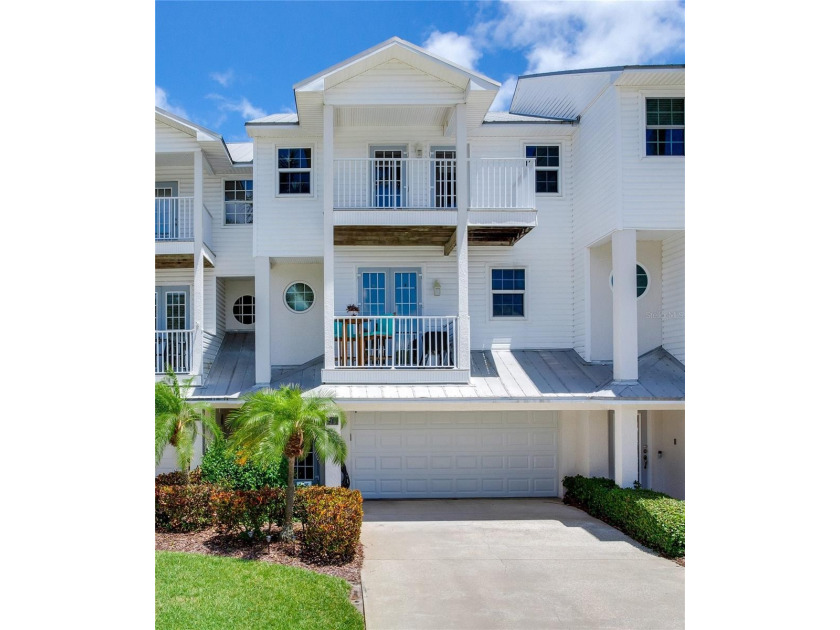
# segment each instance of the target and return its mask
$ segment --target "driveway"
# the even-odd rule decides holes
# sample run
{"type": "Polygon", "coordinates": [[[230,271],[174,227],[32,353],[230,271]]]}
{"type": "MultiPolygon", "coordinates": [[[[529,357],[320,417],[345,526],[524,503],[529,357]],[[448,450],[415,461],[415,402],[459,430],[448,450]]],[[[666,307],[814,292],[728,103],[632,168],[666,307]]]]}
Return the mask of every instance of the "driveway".
{"type": "Polygon", "coordinates": [[[365,548],[362,582],[367,630],[500,628],[651,629],[684,628],[685,569],[639,545],[615,529],[556,499],[452,499],[442,500],[368,501],[364,503],[364,521],[361,538],[365,548]]]}

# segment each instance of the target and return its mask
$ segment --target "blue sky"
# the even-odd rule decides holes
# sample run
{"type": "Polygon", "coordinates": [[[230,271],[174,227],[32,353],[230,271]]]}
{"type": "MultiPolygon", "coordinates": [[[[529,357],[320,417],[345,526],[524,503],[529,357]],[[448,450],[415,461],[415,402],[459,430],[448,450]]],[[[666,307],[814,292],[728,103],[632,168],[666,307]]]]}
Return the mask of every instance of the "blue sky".
{"type": "Polygon", "coordinates": [[[685,62],[684,2],[625,1],[621,2],[564,2],[516,1],[507,2],[393,1],[337,2],[312,0],[296,2],[155,2],[155,104],[222,134],[229,141],[248,140],[243,122],[266,114],[294,111],[293,84],[395,35],[503,83],[494,109],[506,110],[519,74],[617,65],[685,62]]]}

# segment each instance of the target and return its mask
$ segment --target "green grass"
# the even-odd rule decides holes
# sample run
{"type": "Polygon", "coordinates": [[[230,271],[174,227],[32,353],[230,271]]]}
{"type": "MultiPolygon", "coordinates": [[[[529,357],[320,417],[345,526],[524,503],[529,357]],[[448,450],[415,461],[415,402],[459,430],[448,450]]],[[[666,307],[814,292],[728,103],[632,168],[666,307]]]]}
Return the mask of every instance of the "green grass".
{"type": "Polygon", "coordinates": [[[156,556],[156,630],[216,630],[284,628],[297,629],[364,629],[363,618],[348,599],[350,585],[344,580],[296,568],[261,562],[183,553],[157,551],[156,556]]]}

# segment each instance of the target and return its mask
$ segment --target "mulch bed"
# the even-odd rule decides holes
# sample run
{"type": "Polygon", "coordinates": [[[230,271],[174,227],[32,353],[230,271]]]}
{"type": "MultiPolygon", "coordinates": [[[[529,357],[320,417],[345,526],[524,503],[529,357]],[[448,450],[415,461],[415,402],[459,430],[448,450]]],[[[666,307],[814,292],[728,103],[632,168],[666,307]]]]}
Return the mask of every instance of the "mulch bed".
{"type": "Polygon", "coordinates": [[[296,523],[295,530],[298,540],[293,543],[285,543],[275,542],[274,537],[279,534],[279,530],[272,530],[272,543],[261,541],[253,543],[236,534],[222,535],[212,528],[188,533],[155,532],[155,549],[161,551],[173,551],[232,557],[276,563],[308,570],[344,579],[352,584],[360,585],[360,574],[363,561],[363,548],[361,543],[358,544],[353,560],[344,564],[327,564],[316,558],[309,558],[303,555],[300,542],[301,526],[296,523]]]}

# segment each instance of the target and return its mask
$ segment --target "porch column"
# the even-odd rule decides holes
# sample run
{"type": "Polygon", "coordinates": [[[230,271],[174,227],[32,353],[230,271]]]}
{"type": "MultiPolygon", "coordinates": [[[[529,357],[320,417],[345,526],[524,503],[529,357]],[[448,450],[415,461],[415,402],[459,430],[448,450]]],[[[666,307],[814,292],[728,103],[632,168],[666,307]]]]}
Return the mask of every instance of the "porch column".
{"type": "Polygon", "coordinates": [[[622,405],[617,407],[614,412],[613,450],[614,456],[614,480],[617,485],[624,488],[632,487],[638,476],[637,409],[632,407],[622,405]]]}
{"type": "Polygon", "coordinates": [[[193,329],[197,331],[193,341],[192,367],[191,374],[203,375],[203,340],[204,318],[204,283],[203,202],[203,158],[201,149],[193,151],[194,165],[194,191],[193,222],[194,255],[193,302],[192,317],[193,329]]]}
{"type": "MultiPolygon", "coordinates": [[[[341,486],[341,469],[340,464],[335,463],[330,460],[324,461],[324,478],[322,482],[323,486],[337,487],[341,486]]],[[[340,432],[340,428],[336,426],[331,426],[330,429],[340,432]]]]}
{"type": "Polygon", "coordinates": [[[255,379],[257,384],[264,385],[270,384],[271,376],[270,346],[271,342],[270,289],[270,259],[266,256],[257,256],[255,260],[255,379]]]}
{"type": "Polygon", "coordinates": [[[469,307],[468,233],[467,229],[469,202],[469,166],[467,155],[466,104],[456,104],[456,178],[457,222],[456,246],[457,252],[458,284],[458,330],[457,367],[461,369],[470,369],[470,332],[469,307]]]}
{"type": "Polygon", "coordinates": [[[334,350],[334,332],[333,317],[335,313],[334,299],[334,231],[333,202],[334,136],[334,106],[325,104],[323,112],[323,171],[324,175],[323,184],[323,269],[324,279],[323,294],[324,322],[323,331],[324,353],[324,368],[328,370],[335,369],[334,350]]]}
{"type": "Polygon", "coordinates": [[[613,302],[613,380],[638,380],[638,336],[636,282],[636,230],[619,230],[612,234],[613,302]]]}

